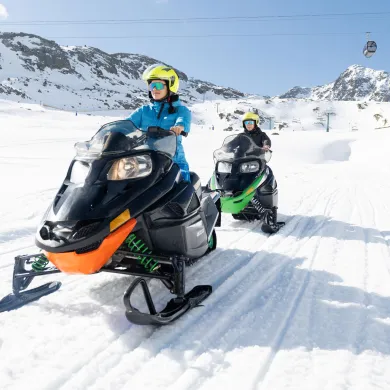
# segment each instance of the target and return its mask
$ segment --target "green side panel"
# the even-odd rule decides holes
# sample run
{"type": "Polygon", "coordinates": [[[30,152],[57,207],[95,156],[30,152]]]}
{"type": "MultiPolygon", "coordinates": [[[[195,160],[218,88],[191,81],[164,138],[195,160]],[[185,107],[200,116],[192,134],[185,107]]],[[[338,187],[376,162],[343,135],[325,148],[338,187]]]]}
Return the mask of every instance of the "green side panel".
{"type": "Polygon", "coordinates": [[[254,195],[254,191],[249,194],[250,195],[243,196],[241,195],[237,197],[222,197],[221,200],[221,211],[225,213],[233,214],[237,214],[243,210],[251,200],[252,199],[254,195]]]}
{"type": "Polygon", "coordinates": [[[242,211],[248,204],[252,199],[255,194],[255,191],[260,184],[260,183],[264,175],[261,175],[247,188],[238,196],[234,197],[221,197],[221,211],[225,213],[236,214],[242,211]]]}

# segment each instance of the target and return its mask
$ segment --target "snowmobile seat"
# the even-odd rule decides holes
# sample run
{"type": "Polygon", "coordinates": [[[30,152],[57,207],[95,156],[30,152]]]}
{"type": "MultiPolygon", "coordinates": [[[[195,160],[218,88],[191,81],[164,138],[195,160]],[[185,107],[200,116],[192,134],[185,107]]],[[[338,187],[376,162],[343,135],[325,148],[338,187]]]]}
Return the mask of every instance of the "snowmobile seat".
{"type": "Polygon", "coordinates": [[[200,200],[202,197],[202,192],[201,181],[198,175],[194,172],[190,172],[190,177],[191,183],[193,186],[200,200]]]}

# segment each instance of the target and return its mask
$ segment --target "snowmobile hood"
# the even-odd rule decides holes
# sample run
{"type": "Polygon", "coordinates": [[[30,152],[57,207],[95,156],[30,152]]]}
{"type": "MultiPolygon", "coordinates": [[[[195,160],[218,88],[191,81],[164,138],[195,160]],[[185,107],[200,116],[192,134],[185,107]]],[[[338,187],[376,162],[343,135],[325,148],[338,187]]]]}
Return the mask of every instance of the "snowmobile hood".
{"type": "Polygon", "coordinates": [[[136,136],[128,138],[124,132],[130,128],[135,129],[130,121],[119,121],[110,124],[111,130],[107,132],[107,124],[92,138],[90,145],[99,144],[103,139],[103,147],[96,153],[97,147],[89,148],[86,153],[77,156],[71,163],[66,177],[55,198],[45,214],[36,234],[36,245],[46,251],[56,253],[97,247],[112,231],[110,223],[127,210],[135,218],[158,199],[170,191],[180,178],[180,168],[172,162],[172,156],[176,151],[176,139],[172,132],[166,130],[142,132],[137,129],[130,134],[137,132],[136,136]],[[112,126],[119,131],[112,131],[112,126]]]}

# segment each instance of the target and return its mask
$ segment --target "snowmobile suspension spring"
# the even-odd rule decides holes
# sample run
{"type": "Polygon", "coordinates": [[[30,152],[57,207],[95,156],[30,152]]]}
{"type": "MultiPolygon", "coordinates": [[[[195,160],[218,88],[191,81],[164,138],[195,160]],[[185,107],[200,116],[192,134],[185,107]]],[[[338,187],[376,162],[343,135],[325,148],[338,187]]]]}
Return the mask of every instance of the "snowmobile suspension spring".
{"type": "Polygon", "coordinates": [[[137,259],[144,268],[152,272],[157,268],[159,263],[152,258],[154,257],[149,257],[152,253],[142,240],[137,238],[135,234],[131,234],[126,240],[125,242],[130,250],[133,252],[142,254],[137,259]]]}
{"type": "Polygon", "coordinates": [[[38,255],[33,262],[31,266],[34,271],[39,272],[44,270],[47,265],[48,265],[49,261],[44,255],[38,255]]]}
{"type": "Polygon", "coordinates": [[[261,218],[264,218],[269,210],[263,207],[260,202],[256,197],[253,197],[251,201],[252,204],[259,214],[261,218]]]}

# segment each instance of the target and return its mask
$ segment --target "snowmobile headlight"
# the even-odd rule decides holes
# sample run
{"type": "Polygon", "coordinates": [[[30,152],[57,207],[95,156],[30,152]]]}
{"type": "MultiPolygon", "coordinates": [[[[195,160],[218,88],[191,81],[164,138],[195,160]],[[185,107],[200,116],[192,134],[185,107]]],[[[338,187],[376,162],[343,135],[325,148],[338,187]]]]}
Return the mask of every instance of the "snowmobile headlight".
{"type": "Polygon", "coordinates": [[[249,161],[251,162],[246,162],[241,164],[240,167],[240,172],[243,173],[253,173],[258,171],[260,167],[260,165],[258,161],[249,161]]]}
{"type": "Polygon", "coordinates": [[[80,161],[75,161],[73,164],[70,176],[70,182],[74,183],[75,184],[79,184],[84,183],[88,175],[90,169],[90,165],[88,163],[80,161]]]}
{"type": "Polygon", "coordinates": [[[148,176],[152,171],[152,158],[148,155],[138,155],[140,156],[129,157],[123,158],[115,161],[112,166],[107,176],[108,180],[125,180],[129,179],[142,178],[148,176]]]}
{"type": "Polygon", "coordinates": [[[232,168],[232,164],[227,162],[219,162],[217,168],[217,172],[220,173],[231,173],[232,168]]]}

